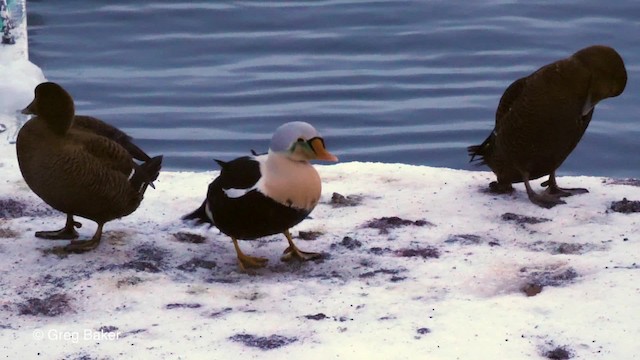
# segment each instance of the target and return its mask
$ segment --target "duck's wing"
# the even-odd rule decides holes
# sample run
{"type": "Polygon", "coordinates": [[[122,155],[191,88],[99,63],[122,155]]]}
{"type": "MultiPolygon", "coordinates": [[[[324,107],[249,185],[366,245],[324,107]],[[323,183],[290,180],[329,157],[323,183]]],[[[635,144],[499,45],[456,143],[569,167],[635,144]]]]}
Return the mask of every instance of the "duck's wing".
{"type": "Polygon", "coordinates": [[[228,162],[217,160],[216,161],[221,167],[221,172],[217,180],[217,184],[223,191],[226,196],[230,198],[238,198],[255,189],[256,185],[261,178],[260,163],[256,157],[252,156],[244,156],[228,162]]]}
{"type": "Polygon", "coordinates": [[[183,220],[196,220],[196,224],[208,223],[213,226],[215,225],[212,213],[210,209],[213,208],[212,204],[226,203],[230,199],[241,198],[253,189],[261,177],[260,170],[260,163],[251,156],[246,156],[227,162],[219,160],[214,160],[221,166],[221,173],[208,187],[207,197],[200,207],[194,211],[182,217],[183,220]]]}
{"type": "Polygon", "coordinates": [[[569,152],[573,151],[583,136],[591,120],[593,115],[594,109],[592,109],[585,115],[584,115],[580,118],[579,127],[579,131],[575,132],[575,136],[572,140],[569,152]]]}
{"type": "Polygon", "coordinates": [[[524,91],[526,82],[526,78],[520,78],[512,83],[504,92],[499,102],[496,112],[494,129],[484,141],[482,144],[469,146],[467,150],[470,157],[470,163],[475,161],[480,165],[487,164],[487,158],[492,157],[493,145],[496,136],[509,120],[508,115],[513,107],[520,99],[524,91]]]}
{"type": "Polygon", "coordinates": [[[90,132],[107,138],[117,143],[121,146],[135,159],[145,162],[150,160],[150,156],[133,143],[133,139],[129,135],[115,127],[99,119],[90,116],[76,115],[74,119],[74,127],[81,130],[90,132]]]}
{"type": "Polygon", "coordinates": [[[501,98],[499,102],[498,106],[496,110],[496,118],[495,131],[498,132],[503,125],[507,115],[513,107],[520,99],[523,94],[525,87],[527,78],[523,77],[515,81],[506,89],[501,98]]]}
{"type": "Polygon", "coordinates": [[[134,168],[134,163],[130,154],[123,146],[109,138],[89,132],[76,132],[75,137],[76,143],[80,145],[78,151],[82,151],[85,155],[89,157],[89,161],[92,167],[98,169],[106,169],[123,173],[127,177],[131,175],[134,168]]]}

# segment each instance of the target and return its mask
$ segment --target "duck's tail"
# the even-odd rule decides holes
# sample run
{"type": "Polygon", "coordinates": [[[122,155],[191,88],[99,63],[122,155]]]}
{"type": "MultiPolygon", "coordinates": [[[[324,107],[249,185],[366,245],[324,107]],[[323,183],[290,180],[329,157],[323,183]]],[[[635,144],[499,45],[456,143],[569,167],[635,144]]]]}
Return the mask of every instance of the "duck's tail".
{"type": "MultiPolygon", "coordinates": [[[[211,225],[209,226],[215,226],[212,213],[209,208],[208,204],[209,200],[209,196],[213,183],[209,185],[207,197],[203,202],[199,208],[190,213],[183,216],[181,220],[195,220],[195,224],[198,225],[204,224],[206,223],[211,225]]],[[[220,160],[213,159],[218,163],[222,170],[226,167],[228,163],[220,160]]]]}
{"type": "Polygon", "coordinates": [[[152,158],[145,162],[139,165],[135,165],[134,171],[132,175],[129,180],[130,184],[141,194],[145,194],[144,193],[149,185],[154,188],[153,182],[158,178],[161,167],[163,156],[161,155],[152,158]]]}
{"type": "Polygon", "coordinates": [[[477,165],[484,165],[487,163],[486,160],[491,154],[493,150],[494,133],[492,132],[482,144],[478,145],[473,145],[466,148],[470,157],[471,157],[470,162],[474,162],[475,161],[477,165]]]}
{"type": "Polygon", "coordinates": [[[207,212],[207,200],[205,199],[201,206],[194,211],[182,217],[183,220],[195,220],[195,224],[202,224],[207,223],[213,226],[214,224],[213,220],[207,212]]]}

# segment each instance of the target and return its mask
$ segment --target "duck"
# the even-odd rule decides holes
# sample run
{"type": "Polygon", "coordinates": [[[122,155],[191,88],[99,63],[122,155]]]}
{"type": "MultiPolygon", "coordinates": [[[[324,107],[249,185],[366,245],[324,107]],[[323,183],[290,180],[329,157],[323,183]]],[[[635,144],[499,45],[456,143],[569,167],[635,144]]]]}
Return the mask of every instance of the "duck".
{"type": "Polygon", "coordinates": [[[494,129],[482,143],[467,147],[472,162],[488,166],[496,176],[497,180],[490,183],[489,191],[493,193],[510,193],[514,190],[511,184],[523,182],[529,199],[533,204],[548,209],[560,204],[565,204],[563,197],[587,193],[588,189],[580,188],[567,189],[557,186],[556,171],[576,147],[584,134],[593,116],[595,107],[601,100],[620,95],[625,89],[627,77],[624,61],[616,49],[603,45],[593,45],[579,50],[570,56],[543,66],[531,74],[516,80],[503,93],[496,110],[494,129]],[[545,176],[549,178],[540,185],[547,188],[542,192],[535,192],[529,182],[545,176]]]}
{"type": "Polygon", "coordinates": [[[183,217],[184,220],[195,220],[196,224],[208,224],[216,227],[223,233],[231,238],[236,252],[239,266],[243,271],[265,267],[268,259],[243,254],[237,240],[251,240],[282,233],[288,241],[288,247],[284,250],[281,260],[285,261],[296,260],[304,261],[318,258],[320,254],[300,250],[292,240],[290,229],[308,217],[318,203],[322,189],[320,176],[310,161],[317,160],[335,162],[339,159],[326,149],[324,140],[311,124],[301,121],[292,121],[284,124],[277,128],[272,137],[267,153],[261,155],[252,150],[252,155],[240,157],[227,162],[216,160],[221,169],[219,176],[210,183],[205,200],[199,208],[183,217]]]}
{"type": "Polygon", "coordinates": [[[138,208],[148,187],[158,178],[162,162],[162,155],[152,158],[132,142],[131,136],[105,122],[91,116],[75,115],[74,99],[62,86],[53,82],[44,82],[36,86],[34,100],[22,110],[23,114],[34,115],[20,128],[16,141],[16,150],[19,167],[27,186],[48,205],[67,215],[65,226],[61,230],[36,232],[35,237],[53,240],[72,240],[64,249],[70,252],[84,252],[98,248],[105,223],[130,214],[138,208]],[[97,222],[97,229],[90,240],[75,240],[80,236],[75,229],[83,225],[73,219],[75,215],[97,222]]]}

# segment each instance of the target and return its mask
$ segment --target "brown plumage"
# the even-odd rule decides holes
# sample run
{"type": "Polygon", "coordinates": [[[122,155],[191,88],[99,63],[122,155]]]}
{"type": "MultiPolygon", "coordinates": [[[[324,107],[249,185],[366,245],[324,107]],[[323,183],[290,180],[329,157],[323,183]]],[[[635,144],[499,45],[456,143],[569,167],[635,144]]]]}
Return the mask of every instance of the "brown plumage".
{"type": "Polygon", "coordinates": [[[472,161],[477,157],[480,162],[489,166],[497,177],[497,181],[490,184],[490,190],[500,193],[513,191],[511,183],[524,182],[530,201],[547,209],[564,202],[559,197],[588,192],[586,189],[561,189],[556,185],[555,172],[573,150],[581,139],[593,115],[595,105],[603,99],[620,95],[626,86],[627,76],[623,60],[615,50],[606,46],[597,45],[585,48],[566,58],[544,66],[530,75],[517,80],[506,89],[498,105],[494,130],[483,143],[468,148],[472,161]],[[546,191],[537,194],[531,187],[529,181],[548,175],[549,179],[541,185],[548,187],[546,191]]]}
{"type": "Polygon", "coordinates": [[[74,228],[82,226],[73,220],[74,214],[95,221],[99,226],[90,241],[72,241],[66,248],[72,251],[88,251],[98,246],[104,223],[128,215],[138,208],[146,189],[158,176],[163,156],[151,158],[133,143],[128,135],[114,127],[95,118],[84,116],[75,116],[73,99],[62,87],[54,83],[48,82],[36,86],[34,100],[22,112],[36,115],[19,130],[16,144],[18,161],[23,177],[30,188],[50,206],[67,214],[67,223],[61,230],[36,232],[37,237],[49,239],[76,239],[78,235],[74,228]],[[144,162],[139,165],[134,162],[134,158],[144,162]]]}

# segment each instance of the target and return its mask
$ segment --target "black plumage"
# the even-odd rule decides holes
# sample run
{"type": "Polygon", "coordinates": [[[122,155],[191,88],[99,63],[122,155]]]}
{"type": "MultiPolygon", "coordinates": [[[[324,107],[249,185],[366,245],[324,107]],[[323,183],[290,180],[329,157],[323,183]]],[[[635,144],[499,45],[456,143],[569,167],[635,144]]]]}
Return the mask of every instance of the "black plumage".
{"type": "Polygon", "coordinates": [[[592,118],[595,105],[604,98],[619,96],[625,88],[627,76],[623,60],[615,50],[609,47],[597,45],[582,49],[568,58],[546,65],[530,75],[517,80],[506,89],[496,110],[495,128],[482,144],[467,147],[472,160],[488,165],[497,177],[497,181],[490,184],[490,190],[500,193],[513,191],[512,183],[524,182],[530,200],[537,205],[548,208],[564,202],[559,197],[587,192],[587,189],[562,189],[557,186],[555,172],[577,145],[584,134],[592,118]],[[548,189],[542,193],[536,193],[530,186],[530,181],[547,175],[549,179],[542,184],[548,189]]]}

